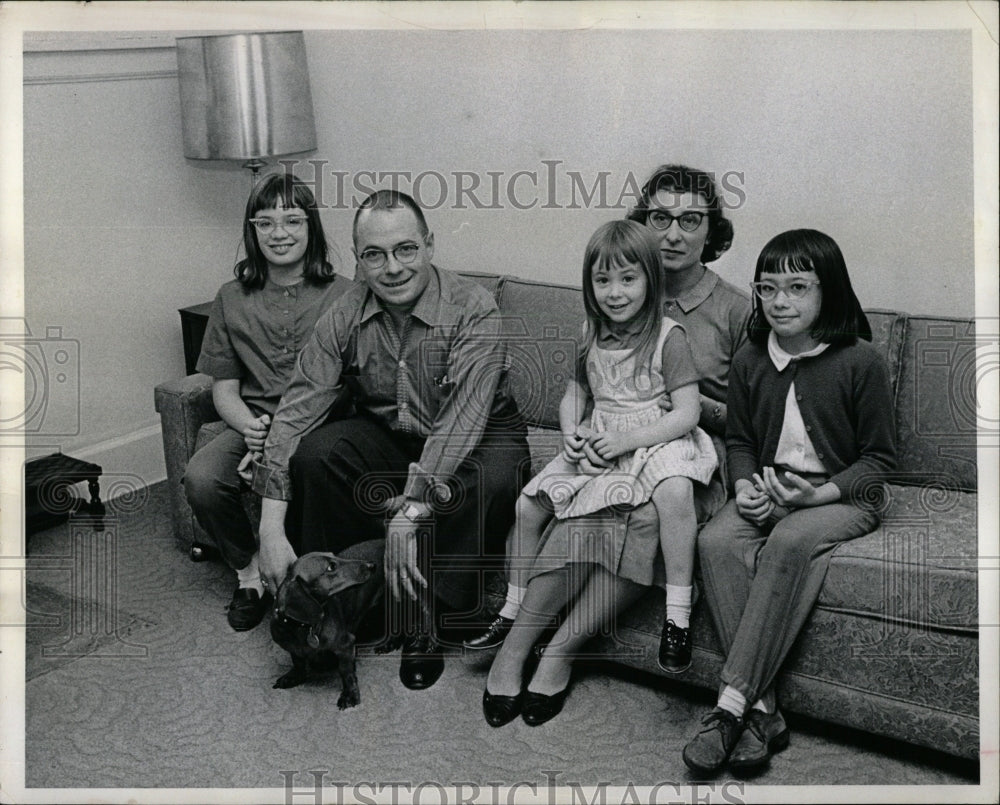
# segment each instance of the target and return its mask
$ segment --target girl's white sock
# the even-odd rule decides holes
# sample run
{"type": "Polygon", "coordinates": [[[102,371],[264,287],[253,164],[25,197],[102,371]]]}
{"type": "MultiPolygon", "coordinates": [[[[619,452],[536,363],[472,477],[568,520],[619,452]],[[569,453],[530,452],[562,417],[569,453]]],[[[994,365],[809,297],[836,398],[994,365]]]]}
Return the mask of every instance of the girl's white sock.
{"type": "Polygon", "coordinates": [[[738,690],[728,684],[719,696],[717,706],[739,718],[742,718],[747,706],[746,699],[738,690]]]}
{"type": "Polygon", "coordinates": [[[678,628],[689,628],[693,587],[689,586],[684,587],[666,584],[666,620],[672,620],[678,628]]]}
{"type": "Polygon", "coordinates": [[[527,589],[508,582],[507,594],[505,603],[499,613],[500,616],[511,620],[515,619],[520,609],[520,606],[527,589]]]}
{"type": "Polygon", "coordinates": [[[258,555],[255,553],[250,562],[245,568],[237,569],[238,585],[241,588],[255,589],[258,593],[258,595],[263,596],[264,591],[261,583],[258,560],[258,555]]]}

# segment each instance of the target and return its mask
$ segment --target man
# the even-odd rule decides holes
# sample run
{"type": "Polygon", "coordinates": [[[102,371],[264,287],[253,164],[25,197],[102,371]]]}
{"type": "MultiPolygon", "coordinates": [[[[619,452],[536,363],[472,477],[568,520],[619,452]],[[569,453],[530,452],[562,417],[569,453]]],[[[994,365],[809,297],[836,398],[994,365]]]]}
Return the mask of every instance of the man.
{"type": "Polygon", "coordinates": [[[399,677],[409,689],[430,687],[444,670],[430,607],[440,616],[443,610],[468,611],[477,603],[484,553],[501,553],[528,456],[525,430],[507,387],[500,315],[492,296],[478,284],[433,266],[434,239],[416,202],[404,193],[380,190],[364,200],[354,219],[354,252],[362,282],[343,295],[320,320],[297,362],[295,374],[276,412],[261,459],[254,469],[253,488],[263,496],[260,536],[260,570],[273,590],[298,554],[318,550],[337,551],[364,540],[385,536],[385,576],[393,597],[415,613],[407,622],[399,677]]]}

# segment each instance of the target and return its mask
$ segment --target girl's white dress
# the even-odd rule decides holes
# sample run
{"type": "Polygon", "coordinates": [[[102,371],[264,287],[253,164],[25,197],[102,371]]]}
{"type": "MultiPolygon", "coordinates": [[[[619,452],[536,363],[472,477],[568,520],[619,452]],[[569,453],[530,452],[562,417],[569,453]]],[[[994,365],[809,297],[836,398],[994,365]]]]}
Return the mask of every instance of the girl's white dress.
{"type": "MultiPolygon", "coordinates": [[[[562,452],[525,486],[524,494],[535,497],[542,493],[548,498],[557,518],[568,519],[610,508],[633,508],[649,500],[655,487],[666,478],[682,475],[706,485],[717,467],[717,456],[710,437],[696,426],[691,432],[670,442],[659,444],[617,457],[613,466],[598,476],[585,474],[562,452]]],[[[636,378],[634,371],[635,358],[630,349],[604,349],[594,344],[588,353],[586,365],[587,378],[594,401],[590,427],[597,433],[630,431],[656,421],[667,413],[659,405],[666,390],[660,358],[667,335],[678,324],[665,316],[653,355],[652,366],[636,378]]]]}

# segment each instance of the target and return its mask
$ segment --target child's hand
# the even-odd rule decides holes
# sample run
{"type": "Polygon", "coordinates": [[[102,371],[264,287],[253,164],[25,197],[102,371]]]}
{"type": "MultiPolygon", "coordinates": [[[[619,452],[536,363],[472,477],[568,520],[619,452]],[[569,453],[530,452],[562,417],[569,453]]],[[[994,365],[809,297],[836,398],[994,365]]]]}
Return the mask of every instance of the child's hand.
{"type": "Polygon", "coordinates": [[[237,473],[242,480],[249,484],[252,482],[253,469],[252,466],[253,461],[258,460],[262,457],[262,453],[250,451],[242,458],[237,467],[237,473]]]}
{"type": "Polygon", "coordinates": [[[578,431],[575,430],[570,434],[563,433],[564,452],[569,460],[575,462],[579,462],[584,456],[583,448],[587,441],[585,437],[580,435],[578,431]]]}
{"type": "Polygon", "coordinates": [[[271,421],[270,416],[266,414],[262,415],[252,420],[243,432],[244,440],[249,451],[254,452],[262,452],[271,421]]]}
{"type": "Polygon", "coordinates": [[[762,482],[755,484],[748,481],[743,481],[737,485],[735,500],[739,514],[745,519],[759,526],[765,522],[775,508],[775,503],[764,490],[762,482]]]}
{"type": "Polygon", "coordinates": [[[792,486],[785,486],[779,479],[773,467],[763,467],[763,478],[755,476],[773,501],[779,505],[790,508],[804,507],[817,505],[816,487],[803,478],[791,472],[785,472],[787,482],[792,486]]]}
{"type": "Polygon", "coordinates": [[[584,456],[578,464],[581,470],[586,474],[590,474],[599,475],[612,466],[611,462],[607,461],[598,454],[589,441],[584,443],[583,448],[584,456]]]}
{"type": "Polygon", "coordinates": [[[594,451],[603,459],[608,461],[629,452],[634,448],[628,443],[628,433],[610,432],[606,432],[595,435],[589,442],[594,451]]]}

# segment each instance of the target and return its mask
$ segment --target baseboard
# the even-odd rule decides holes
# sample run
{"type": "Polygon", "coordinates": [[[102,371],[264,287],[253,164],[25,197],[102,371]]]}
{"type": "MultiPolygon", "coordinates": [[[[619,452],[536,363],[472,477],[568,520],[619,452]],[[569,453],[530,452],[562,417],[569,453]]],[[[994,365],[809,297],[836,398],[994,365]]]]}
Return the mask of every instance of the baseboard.
{"type": "Polygon", "coordinates": [[[83,447],[65,451],[77,458],[102,466],[101,489],[101,499],[110,499],[140,487],[147,487],[166,479],[160,423],[158,421],[134,431],[83,447]]]}

